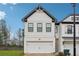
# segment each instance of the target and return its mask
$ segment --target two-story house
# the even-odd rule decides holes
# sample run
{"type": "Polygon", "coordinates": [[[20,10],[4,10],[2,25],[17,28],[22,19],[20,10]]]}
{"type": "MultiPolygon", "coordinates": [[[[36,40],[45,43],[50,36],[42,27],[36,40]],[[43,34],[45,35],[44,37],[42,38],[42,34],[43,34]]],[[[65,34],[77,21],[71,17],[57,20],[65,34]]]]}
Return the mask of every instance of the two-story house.
{"type": "MultiPolygon", "coordinates": [[[[60,32],[59,30],[60,35],[59,36],[59,40],[61,41],[60,44],[60,51],[69,51],[70,55],[73,55],[73,25],[74,17],[73,16],[75,15],[72,14],[70,15],[68,15],[68,16],[64,18],[65,19],[61,21],[59,26],[60,30],[59,28],[60,32]]],[[[76,35],[75,33],[76,37],[76,55],[79,55],[79,14],[76,14],[75,17],[76,24],[75,27],[76,25],[75,31],[76,29],[76,35]]]]}
{"type": "Polygon", "coordinates": [[[24,29],[24,54],[31,55],[51,55],[51,53],[55,52],[55,26],[56,18],[55,17],[50,15],[49,12],[48,12],[43,8],[40,6],[39,6],[34,9],[27,15],[23,18],[24,26],[25,24],[24,29]]]}
{"type": "MultiPolygon", "coordinates": [[[[34,9],[22,19],[24,23],[24,54],[29,55],[50,55],[54,52],[69,52],[71,56],[72,54],[73,56],[73,21],[74,17],[73,16],[75,15],[71,14],[64,18],[61,22],[57,22],[55,17],[50,14],[50,13],[40,6],[39,6],[34,9]]],[[[75,14],[76,28],[75,27],[76,31],[76,55],[79,55],[79,14],[75,14]]]]}

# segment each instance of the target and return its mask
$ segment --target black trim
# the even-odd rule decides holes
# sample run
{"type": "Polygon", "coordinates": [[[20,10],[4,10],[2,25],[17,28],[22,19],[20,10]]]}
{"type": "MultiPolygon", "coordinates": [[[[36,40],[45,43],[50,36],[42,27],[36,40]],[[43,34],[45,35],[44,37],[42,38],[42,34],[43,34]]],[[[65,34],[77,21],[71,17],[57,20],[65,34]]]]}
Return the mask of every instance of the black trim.
{"type": "MultiPolygon", "coordinates": [[[[63,36],[61,37],[65,39],[63,40],[70,40],[68,39],[73,40],[73,37],[69,36],[71,37],[64,36],[66,37],[63,36]]],[[[79,39],[79,37],[76,37],[76,39],[79,39]]]]}
{"type": "Polygon", "coordinates": [[[27,43],[47,43],[51,42],[52,43],[54,41],[43,41],[37,40],[39,41],[27,41],[27,43]]]}
{"type": "Polygon", "coordinates": [[[59,25],[61,23],[55,23],[55,25],[59,25]]]}
{"type": "Polygon", "coordinates": [[[36,13],[36,10],[40,9],[44,11],[42,12],[45,12],[51,19],[52,17],[52,22],[55,22],[56,20],[56,18],[50,14],[50,13],[40,6],[38,6],[38,7],[34,9],[22,19],[23,22],[27,22],[27,18],[31,16],[35,11],[36,13]]]}
{"type": "Polygon", "coordinates": [[[33,11],[26,15],[22,20],[22,21],[27,22],[27,18],[31,16],[35,11],[36,13],[36,10],[33,10],[33,11]]]}
{"type": "Polygon", "coordinates": [[[48,16],[52,18],[52,22],[53,22],[57,19],[49,13],[48,14],[48,10],[47,12],[44,8],[43,10],[48,16]]]}
{"type": "MultiPolygon", "coordinates": [[[[60,22],[63,24],[73,24],[73,22],[60,22]]],[[[79,24],[79,22],[75,22],[75,24],[79,24]]]]}

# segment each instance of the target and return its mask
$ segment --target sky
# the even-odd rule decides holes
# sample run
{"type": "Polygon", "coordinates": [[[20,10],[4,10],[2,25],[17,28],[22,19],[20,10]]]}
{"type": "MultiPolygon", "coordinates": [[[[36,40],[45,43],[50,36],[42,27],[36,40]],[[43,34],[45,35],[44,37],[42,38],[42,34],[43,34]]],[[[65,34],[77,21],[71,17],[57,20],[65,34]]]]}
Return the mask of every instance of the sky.
{"type": "MultiPolygon", "coordinates": [[[[22,18],[30,12],[35,8],[39,5],[38,4],[32,3],[10,3],[12,4],[8,3],[0,3],[0,19],[4,19],[5,20],[7,25],[11,32],[12,33],[16,33],[16,31],[20,28],[24,28],[24,25],[22,21],[22,18]]],[[[73,13],[73,9],[71,4],[69,3],[49,3],[45,4],[39,4],[45,9],[53,16],[59,21],[63,20],[64,17],[68,16],[68,15],[73,13]]],[[[79,14],[79,4],[76,4],[76,13],[79,14]]]]}

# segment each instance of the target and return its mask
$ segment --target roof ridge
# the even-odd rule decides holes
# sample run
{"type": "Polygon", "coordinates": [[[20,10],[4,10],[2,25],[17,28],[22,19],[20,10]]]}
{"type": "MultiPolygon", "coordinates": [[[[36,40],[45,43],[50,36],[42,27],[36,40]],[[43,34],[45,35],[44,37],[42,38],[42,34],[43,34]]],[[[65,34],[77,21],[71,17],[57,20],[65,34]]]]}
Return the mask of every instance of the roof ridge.
{"type": "MultiPolygon", "coordinates": [[[[63,22],[64,20],[70,16],[73,16],[74,14],[70,14],[68,15],[62,19],[59,23],[63,22]]],[[[79,16],[79,14],[77,12],[75,15],[78,16],[79,16]]]]}
{"type": "Polygon", "coordinates": [[[37,10],[40,8],[42,11],[43,9],[43,13],[44,12],[55,21],[57,21],[57,19],[49,13],[46,9],[41,6],[40,7],[39,5],[35,8],[28,14],[22,19],[22,21],[26,21],[26,22],[28,21],[24,19],[26,19],[30,16],[37,10]]]}

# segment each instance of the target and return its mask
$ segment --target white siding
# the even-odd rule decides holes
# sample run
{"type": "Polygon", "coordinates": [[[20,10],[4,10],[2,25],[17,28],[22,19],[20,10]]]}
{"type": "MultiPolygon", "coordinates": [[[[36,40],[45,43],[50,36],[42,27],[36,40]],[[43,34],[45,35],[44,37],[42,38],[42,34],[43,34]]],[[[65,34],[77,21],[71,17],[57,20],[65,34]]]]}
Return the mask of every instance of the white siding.
{"type": "MultiPolygon", "coordinates": [[[[73,57],[73,42],[69,41],[71,42],[66,41],[68,42],[64,42],[64,49],[69,49],[70,51],[70,53],[73,57]]],[[[76,44],[76,55],[79,56],[79,41],[77,41],[76,44]]]]}
{"type": "Polygon", "coordinates": [[[28,21],[24,23],[25,27],[24,36],[25,34],[24,39],[24,53],[48,53],[55,52],[55,32],[54,34],[55,30],[55,23],[51,21],[53,20],[45,13],[41,10],[42,11],[37,11],[33,14],[26,20],[28,21]],[[34,32],[28,32],[28,23],[33,23],[34,25],[34,32]],[[43,25],[43,31],[41,32],[37,32],[37,23],[42,23],[43,25]],[[51,23],[52,25],[51,32],[46,32],[46,23],[51,23]],[[40,41],[41,41],[43,42],[41,43],[40,41]],[[36,42],[40,42],[40,43],[38,43],[36,42]],[[39,46],[40,48],[41,49],[38,48],[39,46]],[[29,41],[31,42],[28,42],[29,41]],[[33,42],[33,43],[32,44],[32,42],[33,42]],[[35,43],[34,44],[34,42],[35,42],[35,43]],[[49,42],[49,43],[48,44],[48,42],[49,42]]]}
{"type": "MultiPolygon", "coordinates": [[[[61,36],[64,37],[73,37],[73,34],[68,34],[66,33],[67,29],[66,30],[67,25],[72,25],[73,27],[73,24],[60,24],[61,28],[61,36]]],[[[76,24],[76,37],[79,37],[79,24],[76,24]]]]}
{"type": "Polygon", "coordinates": [[[70,55],[73,55],[73,44],[70,42],[64,42],[64,44],[63,51],[65,49],[69,49],[70,55]]]}
{"type": "MultiPolygon", "coordinates": [[[[67,18],[62,22],[73,22],[72,17],[74,16],[70,16],[67,18]]],[[[74,20],[77,22],[79,22],[79,20],[74,20]]],[[[75,16],[78,17],[79,17],[79,16],[75,16]]]]}
{"type": "Polygon", "coordinates": [[[76,45],[76,53],[77,51],[76,55],[79,56],[79,41],[76,45]]]}
{"type": "Polygon", "coordinates": [[[30,16],[27,20],[28,24],[29,22],[32,23],[30,22],[37,23],[42,23],[42,22],[46,23],[50,22],[51,24],[52,19],[45,13],[42,11],[36,11],[35,13],[30,16]]]}
{"type": "MultiPolygon", "coordinates": [[[[73,33],[71,34],[64,33],[68,30],[66,29],[67,25],[74,25],[72,24],[66,24],[62,23],[64,24],[60,23],[60,39],[62,42],[60,47],[63,47],[60,49],[64,51],[64,49],[70,49],[70,54],[73,55],[73,33]],[[63,43],[64,41],[64,45],[63,43]]],[[[76,24],[76,42],[79,42],[79,24],[76,24]]],[[[76,55],[79,55],[79,43],[76,43],[76,55]]],[[[67,18],[62,22],[73,22],[71,18],[71,16],[67,18]]],[[[79,21],[75,21],[78,22],[79,22],[79,21]]]]}

